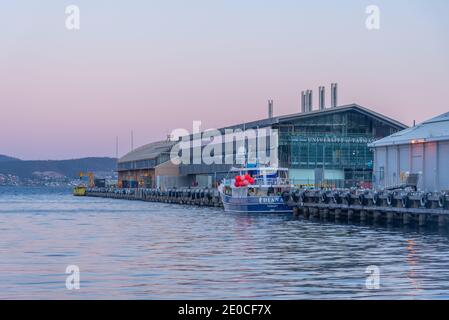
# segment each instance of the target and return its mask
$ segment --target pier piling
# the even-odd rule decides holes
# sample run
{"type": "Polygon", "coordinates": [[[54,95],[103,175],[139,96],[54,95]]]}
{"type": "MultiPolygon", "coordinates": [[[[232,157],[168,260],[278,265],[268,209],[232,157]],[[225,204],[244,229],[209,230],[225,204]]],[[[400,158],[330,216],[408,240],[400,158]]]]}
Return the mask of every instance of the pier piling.
{"type": "MultiPolygon", "coordinates": [[[[333,220],[337,222],[344,219],[349,222],[356,219],[364,224],[370,221],[376,223],[385,222],[389,225],[399,222],[406,226],[416,224],[421,227],[434,225],[443,228],[449,225],[449,193],[438,193],[431,195],[426,195],[421,192],[409,193],[402,195],[398,193],[366,191],[357,194],[358,190],[338,191],[328,191],[326,192],[300,189],[294,190],[292,194],[301,194],[301,197],[287,197],[286,204],[292,208],[292,215],[306,219],[333,220]]],[[[96,188],[85,191],[87,196],[108,198],[170,203],[185,205],[223,207],[218,190],[205,188],[172,188],[167,190],[155,189],[116,189],[96,188]]]]}

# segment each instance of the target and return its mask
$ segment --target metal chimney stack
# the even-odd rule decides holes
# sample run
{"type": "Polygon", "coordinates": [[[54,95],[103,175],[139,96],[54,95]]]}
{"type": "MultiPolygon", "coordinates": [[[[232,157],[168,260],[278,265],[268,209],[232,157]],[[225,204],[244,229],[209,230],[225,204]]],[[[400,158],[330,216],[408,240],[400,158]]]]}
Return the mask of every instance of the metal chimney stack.
{"type": "Polygon", "coordinates": [[[306,90],[304,94],[305,106],[305,111],[306,113],[309,112],[309,98],[310,98],[309,94],[309,90],[306,90]]]}
{"type": "Polygon", "coordinates": [[[320,86],[319,89],[319,110],[324,110],[325,108],[325,88],[324,86],[320,86]]]}
{"type": "Polygon", "coordinates": [[[269,118],[273,118],[273,100],[268,100],[268,116],[269,118]]]}
{"type": "Polygon", "coordinates": [[[306,112],[306,93],[303,91],[301,91],[301,112],[304,113],[306,112]]]}
{"type": "Polygon", "coordinates": [[[308,104],[307,108],[308,112],[311,112],[313,107],[313,92],[312,90],[308,90],[307,93],[307,100],[308,104]]]}
{"type": "Polygon", "coordinates": [[[338,87],[337,83],[332,83],[331,86],[331,107],[335,108],[336,106],[337,108],[338,91],[338,87]]]}

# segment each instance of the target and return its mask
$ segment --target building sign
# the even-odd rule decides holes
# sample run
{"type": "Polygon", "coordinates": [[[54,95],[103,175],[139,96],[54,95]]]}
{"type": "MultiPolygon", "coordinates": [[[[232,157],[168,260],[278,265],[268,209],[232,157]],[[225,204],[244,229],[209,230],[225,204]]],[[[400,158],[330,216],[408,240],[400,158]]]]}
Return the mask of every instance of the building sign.
{"type": "Polygon", "coordinates": [[[362,137],[339,137],[335,136],[329,137],[320,137],[316,136],[318,137],[291,137],[291,141],[294,142],[315,143],[345,143],[368,144],[375,141],[375,139],[374,138],[362,137]]]}

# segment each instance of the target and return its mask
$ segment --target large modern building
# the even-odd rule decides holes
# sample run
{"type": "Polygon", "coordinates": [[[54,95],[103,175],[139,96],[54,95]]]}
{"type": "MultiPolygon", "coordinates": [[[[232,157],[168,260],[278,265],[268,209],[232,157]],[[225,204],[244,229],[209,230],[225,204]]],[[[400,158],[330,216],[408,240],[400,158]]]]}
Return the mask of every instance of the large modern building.
{"type": "Polygon", "coordinates": [[[374,142],[370,145],[374,150],[374,181],[376,187],[388,187],[402,184],[406,182],[406,178],[412,174],[418,176],[417,187],[422,190],[429,191],[438,191],[449,190],[449,112],[424,122],[418,125],[396,133],[383,139],[374,142]]]}
{"type": "MultiPolygon", "coordinates": [[[[326,185],[336,187],[346,187],[360,185],[370,185],[373,177],[373,151],[369,148],[368,144],[406,128],[406,126],[394,120],[356,104],[313,110],[309,107],[300,113],[277,117],[273,117],[226,128],[244,130],[266,128],[276,129],[278,133],[278,151],[279,165],[290,169],[290,178],[298,185],[326,185]]],[[[200,177],[204,181],[205,177],[209,177],[209,181],[219,179],[227,173],[231,166],[222,164],[218,165],[196,164],[180,164],[180,174],[200,177]]]]}
{"type": "MultiPolygon", "coordinates": [[[[258,129],[275,129],[278,133],[277,139],[279,166],[290,168],[290,178],[298,185],[325,185],[335,187],[347,187],[359,185],[370,185],[373,179],[373,150],[367,146],[373,142],[407,128],[404,124],[356,104],[336,106],[336,97],[332,99],[332,107],[324,108],[324,89],[320,89],[320,105],[318,110],[312,110],[310,91],[303,94],[302,113],[273,117],[273,102],[269,101],[268,118],[252,122],[240,124],[220,129],[224,133],[226,129],[239,130],[258,129]]],[[[225,176],[232,165],[228,164],[183,163],[175,166],[169,159],[169,152],[175,142],[161,141],[144,146],[129,153],[119,160],[119,184],[126,186],[161,186],[157,179],[172,177],[178,177],[176,185],[185,184],[211,185],[225,176]],[[171,169],[163,172],[159,169],[166,166],[171,169]]],[[[267,142],[267,154],[272,146],[267,142]]]]}

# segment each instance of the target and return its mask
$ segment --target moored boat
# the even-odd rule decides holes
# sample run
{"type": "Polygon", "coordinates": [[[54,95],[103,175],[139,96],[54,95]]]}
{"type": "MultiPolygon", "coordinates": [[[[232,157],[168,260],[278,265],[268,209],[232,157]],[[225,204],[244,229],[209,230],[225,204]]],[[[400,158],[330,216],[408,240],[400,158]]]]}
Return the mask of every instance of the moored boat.
{"type": "Polygon", "coordinates": [[[264,167],[259,166],[251,167],[246,166],[242,168],[232,168],[230,174],[235,176],[232,178],[223,180],[219,187],[220,194],[224,208],[226,212],[257,213],[289,213],[293,210],[285,203],[284,198],[293,187],[288,178],[288,169],[284,168],[264,167]]]}
{"type": "Polygon", "coordinates": [[[76,196],[86,196],[86,191],[87,191],[85,186],[77,186],[75,187],[74,187],[73,191],[73,195],[76,196]]]}

